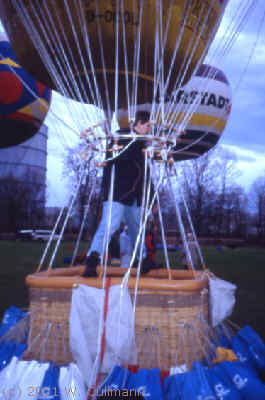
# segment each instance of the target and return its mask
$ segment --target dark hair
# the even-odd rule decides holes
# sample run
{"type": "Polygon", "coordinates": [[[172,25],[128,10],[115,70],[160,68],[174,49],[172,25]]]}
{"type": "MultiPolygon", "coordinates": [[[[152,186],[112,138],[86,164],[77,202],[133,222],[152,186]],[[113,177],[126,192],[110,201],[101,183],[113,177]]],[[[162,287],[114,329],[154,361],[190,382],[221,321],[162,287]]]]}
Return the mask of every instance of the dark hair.
{"type": "Polygon", "coordinates": [[[147,111],[137,111],[135,116],[135,120],[133,126],[136,126],[139,121],[141,121],[143,123],[149,122],[150,118],[150,113],[147,111]]]}

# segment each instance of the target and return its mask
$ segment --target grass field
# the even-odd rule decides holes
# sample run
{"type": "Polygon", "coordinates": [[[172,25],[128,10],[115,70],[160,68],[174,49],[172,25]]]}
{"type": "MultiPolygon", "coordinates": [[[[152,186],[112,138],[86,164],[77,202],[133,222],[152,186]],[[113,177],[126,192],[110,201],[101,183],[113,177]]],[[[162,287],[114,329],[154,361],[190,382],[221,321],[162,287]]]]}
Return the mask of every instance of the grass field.
{"type": "MultiPolygon", "coordinates": [[[[203,247],[202,249],[207,267],[218,276],[237,285],[237,300],[235,309],[231,319],[239,325],[250,324],[261,336],[265,341],[265,249],[257,248],[246,248],[226,249],[220,251],[214,247],[203,247]]],[[[28,294],[27,289],[24,284],[24,279],[26,275],[35,271],[39,263],[45,244],[43,243],[20,241],[0,241],[0,314],[2,315],[6,308],[11,305],[15,305],[19,307],[27,307],[28,303],[28,294]]],[[[65,266],[64,261],[64,257],[70,257],[72,253],[72,244],[65,242],[62,245],[55,260],[54,266],[65,266]]],[[[179,252],[170,252],[171,265],[179,265],[179,252]]],[[[161,261],[161,252],[157,252],[157,262],[161,261]]],[[[87,243],[81,243],[81,251],[87,247],[87,243]]]]}

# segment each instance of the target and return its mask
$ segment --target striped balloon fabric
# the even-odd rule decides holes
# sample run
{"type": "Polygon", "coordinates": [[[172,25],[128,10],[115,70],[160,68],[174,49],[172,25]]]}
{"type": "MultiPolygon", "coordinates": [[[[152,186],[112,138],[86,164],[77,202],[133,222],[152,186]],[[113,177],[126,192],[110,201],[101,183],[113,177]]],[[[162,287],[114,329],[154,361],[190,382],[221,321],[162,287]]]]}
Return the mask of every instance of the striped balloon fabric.
{"type": "Polygon", "coordinates": [[[176,119],[182,119],[185,112],[186,108],[191,108],[194,104],[194,108],[186,127],[173,150],[173,158],[177,161],[194,158],[196,158],[208,151],[217,143],[220,138],[227,123],[231,110],[232,98],[230,86],[226,77],[222,71],[209,65],[201,65],[196,74],[174,97],[176,107],[179,107],[179,112],[176,119]]]}
{"type": "Polygon", "coordinates": [[[12,146],[19,144],[30,138],[37,133],[44,120],[50,105],[51,99],[51,90],[38,81],[33,78],[19,65],[15,55],[7,39],[3,35],[0,38],[0,124],[1,128],[0,141],[0,148],[12,146]]]}

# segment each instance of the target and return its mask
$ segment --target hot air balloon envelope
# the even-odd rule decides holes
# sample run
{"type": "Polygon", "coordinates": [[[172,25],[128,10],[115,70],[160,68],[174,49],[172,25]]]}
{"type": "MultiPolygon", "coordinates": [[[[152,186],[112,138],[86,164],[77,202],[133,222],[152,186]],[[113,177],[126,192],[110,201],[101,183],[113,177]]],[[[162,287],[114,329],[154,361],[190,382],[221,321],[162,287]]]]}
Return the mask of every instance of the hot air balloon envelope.
{"type": "Polygon", "coordinates": [[[5,37],[0,37],[0,125],[1,129],[0,142],[0,148],[16,145],[23,142],[36,134],[44,120],[50,105],[51,97],[51,90],[30,76],[19,64],[9,43],[5,37]]]}
{"type": "Polygon", "coordinates": [[[227,0],[193,0],[189,2],[185,0],[141,1],[125,0],[121,2],[110,0],[84,1],[44,0],[20,0],[15,2],[0,0],[0,15],[18,59],[27,71],[50,87],[55,88],[63,94],[79,100],[106,108],[107,103],[113,111],[116,96],[119,107],[127,105],[127,101],[139,103],[150,101],[159,94],[161,87],[154,90],[155,81],[161,81],[166,92],[171,93],[175,87],[188,81],[198,61],[203,61],[221,19],[227,0]]]}

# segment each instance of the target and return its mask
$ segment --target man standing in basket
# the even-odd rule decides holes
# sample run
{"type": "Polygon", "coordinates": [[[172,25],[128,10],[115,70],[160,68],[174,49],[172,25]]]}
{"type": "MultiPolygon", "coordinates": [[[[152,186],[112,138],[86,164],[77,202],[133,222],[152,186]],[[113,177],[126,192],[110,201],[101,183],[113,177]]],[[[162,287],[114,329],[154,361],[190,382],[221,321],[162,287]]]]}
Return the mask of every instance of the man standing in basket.
{"type": "MultiPolygon", "coordinates": [[[[146,146],[146,140],[135,140],[132,144],[115,159],[108,162],[103,171],[103,208],[102,217],[87,254],[86,263],[86,268],[83,274],[84,277],[92,276],[96,276],[96,268],[100,261],[100,255],[103,255],[103,250],[104,237],[108,222],[108,212],[110,204],[108,200],[110,187],[112,166],[115,165],[115,170],[113,194],[113,199],[111,211],[111,218],[109,234],[109,238],[119,228],[123,218],[128,226],[128,233],[131,239],[132,245],[134,247],[140,226],[141,206],[143,192],[145,156],[143,151],[146,146]]],[[[142,136],[147,135],[150,131],[150,114],[146,111],[137,111],[133,128],[135,133],[142,136]]],[[[155,267],[154,263],[146,257],[143,261],[141,270],[144,273],[155,267]]],[[[118,143],[124,147],[130,142],[123,140],[118,143]]],[[[121,133],[131,133],[127,130],[121,133]]]]}

